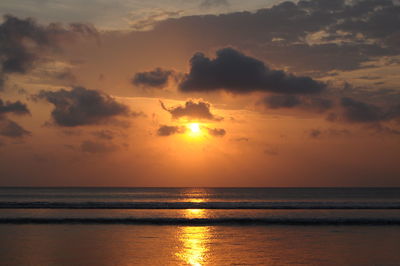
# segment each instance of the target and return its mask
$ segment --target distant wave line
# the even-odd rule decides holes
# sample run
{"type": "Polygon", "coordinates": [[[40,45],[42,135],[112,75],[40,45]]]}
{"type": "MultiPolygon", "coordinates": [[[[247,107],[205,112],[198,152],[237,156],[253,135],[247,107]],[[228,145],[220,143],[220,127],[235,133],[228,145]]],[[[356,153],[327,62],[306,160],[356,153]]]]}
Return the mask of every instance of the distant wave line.
{"type": "Polygon", "coordinates": [[[0,209],[400,209],[400,202],[0,202],[0,209]]]}
{"type": "Polygon", "coordinates": [[[276,218],[215,218],[211,219],[207,218],[196,218],[192,219],[182,218],[0,218],[0,224],[116,224],[149,225],[195,225],[241,225],[400,225],[400,219],[363,218],[286,218],[282,219],[276,218]]]}

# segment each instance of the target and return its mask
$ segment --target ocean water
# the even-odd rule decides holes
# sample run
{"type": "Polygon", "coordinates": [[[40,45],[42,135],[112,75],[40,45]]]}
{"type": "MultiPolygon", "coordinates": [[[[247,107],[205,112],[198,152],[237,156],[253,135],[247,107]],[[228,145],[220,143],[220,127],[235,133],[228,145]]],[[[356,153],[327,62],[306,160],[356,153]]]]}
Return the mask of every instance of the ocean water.
{"type": "Polygon", "coordinates": [[[0,188],[0,265],[400,265],[400,188],[395,188],[101,188],[0,188]]]}

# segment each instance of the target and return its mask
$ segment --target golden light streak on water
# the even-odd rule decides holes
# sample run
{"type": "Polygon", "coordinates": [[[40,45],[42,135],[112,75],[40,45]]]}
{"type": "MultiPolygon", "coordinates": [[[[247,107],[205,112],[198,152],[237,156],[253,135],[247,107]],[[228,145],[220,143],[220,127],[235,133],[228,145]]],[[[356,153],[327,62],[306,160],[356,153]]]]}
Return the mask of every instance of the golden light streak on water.
{"type": "Polygon", "coordinates": [[[205,264],[209,255],[208,241],[209,241],[210,234],[209,232],[210,228],[206,226],[189,226],[185,227],[181,227],[178,233],[178,237],[182,244],[181,248],[176,254],[182,261],[189,265],[198,266],[205,264]]]}

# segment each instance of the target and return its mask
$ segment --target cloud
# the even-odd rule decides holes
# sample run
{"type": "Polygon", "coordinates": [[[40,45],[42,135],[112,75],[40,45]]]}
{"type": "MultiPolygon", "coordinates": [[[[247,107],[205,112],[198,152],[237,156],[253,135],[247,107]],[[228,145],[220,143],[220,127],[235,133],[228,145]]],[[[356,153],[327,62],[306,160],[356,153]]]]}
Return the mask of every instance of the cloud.
{"type": "Polygon", "coordinates": [[[153,32],[154,36],[163,36],[162,45],[170,39],[174,39],[183,36],[189,36],[185,47],[189,46],[193,49],[204,51],[229,45],[245,50],[251,50],[253,54],[273,65],[284,67],[296,72],[304,71],[319,72],[327,72],[333,70],[344,70],[357,69],[365,62],[370,61],[372,57],[399,55],[400,32],[398,28],[400,7],[389,0],[348,1],[344,0],[312,0],[310,1],[282,2],[270,8],[260,9],[254,12],[235,12],[226,14],[212,15],[187,16],[175,19],[168,19],[157,24],[153,32]],[[208,38],[203,38],[206,31],[208,38]]]}
{"type": "Polygon", "coordinates": [[[319,97],[302,96],[288,95],[271,95],[263,98],[256,104],[262,104],[266,107],[271,109],[290,108],[300,108],[309,110],[317,112],[322,112],[332,108],[333,106],[333,101],[327,98],[319,97]]]}
{"type": "Polygon", "coordinates": [[[377,134],[394,135],[400,135],[400,130],[389,126],[383,125],[380,123],[374,123],[370,125],[368,125],[367,129],[372,130],[377,134]]]}
{"type": "Polygon", "coordinates": [[[202,0],[201,4],[200,2],[200,7],[203,8],[221,7],[224,7],[229,6],[229,2],[226,0],[202,0]]]}
{"type": "Polygon", "coordinates": [[[66,68],[62,70],[55,70],[50,71],[48,70],[43,71],[40,73],[43,77],[40,78],[42,79],[46,79],[50,78],[51,79],[45,83],[50,84],[54,83],[54,85],[64,85],[69,86],[77,83],[77,77],[72,73],[71,69],[66,68]]]}
{"type": "Polygon", "coordinates": [[[302,103],[299,97],[292,95],[271,95],[273,96],[268,96],[264,98],[263,103],[268,107],[272,109],[285,108],[291,108],[297,106],[298,106],[302,103]]]}
{"type": "Polygon", "coordinates": [[[13,16],[6,15],[3,22],[0,26],[0,55],[1,71],[4,73],[24,73],[28,71],[36,59],[35,55],[27,45],[29,40],[31,47],[47,46],[51,43],[45,29],[37,24],[31,19],[27,19],[23,20],[13,16]]]}
{"type": "Polygon", "coordinates": [[[81,126],[106,123],[111,121],[118,116],[127,116],[129,113],[129,107],[117,102],[115,99],[108,95],[99,91],[87,89],[83,87],[76,87],[68,91],[64,89],[61,89],[57,91],[41,91],[35,98],[44,99],[53,104],[54,108],[51,115],[55,123],[60,126],[69,127],[81,126]]]}
{"type": "Polygon", "coordinates": [[[169,136],[175,134],[180,134],[185,132],[186,130],[186,128],[184,127],[175,126],[161,125],[157,131],[157,135],[160,136],[169,136]]]}
{"type": "Polygon", "coordinates": [[[8,119],[0,119],[0,135],[3,136],[13,138],[22,138],[22,137],[31,135],[31,133],[20,126],[20,125],[13,121],[8,119]]]}
{"type": "Polygon", "coordinates": [[[175,73],[171,70],[165,70],[161,68],[156,68],[156,69],[146,72],[139,72],[135,74],[132,80],[132,83],[137,86],[141,86],[145,88],[156,88],[161,89],[167,86],[168,84],[169,78],[175,73]]]}
{"type": "Polygon", "coordinates": [[[2,114],[11,113],[21,115],[29,114],[30,112],[26,105],[26,104],[21,103],[20,101],[12,102],[8,102],[4,103],[0,98],[0,117],[2,114]]]}
{"type": "Polygon", "coordinates": [[[5,15],[3,22],[0,26],[0,90],[3,90],[7,74],[14,73],[25,73],[32,68],[33,64],[38,58],[37,54],[39,50],[50,45],[50,41],[44,28],[39,26],[31,19],[22,20],[10,15],[5,15]]]}
{"type": "Polygon", "coordinates": [[[334,105],[333,101],[331,99],[320,97],[306,97],[302,99],[303,101],[303,106],[307,108],[314,109],[318,111],[324,111],[332,108],[334,105]]]}
{"type": "Polygon", "coordinates": [[[7,114],[25,115],[30,114],[30,112],[26,105],[20,102],[21,101],[11,102],[8,101],[4,103],[0,98],[0,135],[2,136],[14,138],[19,138],[31,135],[31,133],[25,129],[15,122],[7,118],[7,114]]]}
{"type": "Polygon", "coordinates": [[[322,134],[321,130],[317,129],[312,129],[311,131],[310,129],[309,136],[313,138],[317,138],[320,137],[321,133],[322,134]]]}
{"type": "Polygon", "coordinates": [[[341,99],[341,105],[343,109],[343,115],[345,120],[349,122],[356,122],[363,123],[385,121],[390,120],[396,118],[400,116],[400,105],[385,109],[381,107],[371,104],[356,100],[351,98],[345,97],[341,99]]]}
{"type": "Polygon", "coordinates": [[[216,51],[216,58],[212,59],[208,58],[202,53],[196,53],[190,60],[191,67],[189,73],[179,85],[180,90],[184,92],[204,92],[222,90],[237,94],[249,93],[256,91],[272,92],[286,94],[311,94],[323,91],[326,86],[323,83],[316,81],[309,77],[302,76],[298,77],[280,70],[272,70],[261,61],[257,59],[247,56],[240,52],[232,48],[226,48],[216,51]]]}
{"type": "Polygon", "coordinates": [[[323,130],[319,129],[311,129],[308,133],[309,137],[314,138],[319,138],[323,136],[338,137],[343,136],[347,136],[351,135],[351,132],[349,130],[345,129],[338,129],[330,128],[332,129],[327,129],[323,130]]]}
{"type": "Polygon", "coordinates": [[[111,140],[115,137],[115,133],[113,131],[109,130],[98,130],[100,131],[96,131],[92,132],[92,135],[97,137],[101,139],[110,140],[111,140]]]}
{"type": "Polygon", "coordinates": [[[53,51],[60,47],[59,44],[76,39],[81,36],[97,36],[97,30],[93,27],[89,25],[77,23],[73,23],[66,27],[56,23],[51,24],[46,27],[38,24],[31,18],[21,19],[11,15],[5,15],[2,23],[0,26],[0,91],[4,86],[4,82],[7,74],[16,73],[24,74],[31,70],[36,62],[41,59],[44,52],[53,51]]]}
{"type": "Polygon", "coordinates": [[[343,15],[346,15],[341,22],[336,24],[330,29],[332,32],[337,31],[343,31],[353,33],[360,33],[369,38],[389,38],[398,33],[399,32],[400,16],[399,18],[400,6],[398,5],[394,5],[393,1],[389,0],[370,0],[366,1],[359,1],[352,5],[350,9],[345,11],[343,15]]]}
{"type": "Polygon", "coordinates": [[[340,100],[340,104],[339,109],[335,112],[330,113],[326,118],[328,121],[335,122],[342,121],[352,123],[366,123],[378,125],[380,121],[381,122],[395,120],[400,118],[400,104],[395,104],[390,106],[384,105],[380,106],[362,101],[349,97],[342,97],[340,100]]]}
{"type": "Polygon", "coordinates": [[[182,10],[174,11],[170,11],[159,9],[153,9],[145,10],[141,9],[137,12],[131,12],[128,18],[130,24],[132,29],[136,31],[144,31],[153,29],[155,25],[166,19],[170,18],[179,17],[183,12],[182,10]]]}
{"type": "Polygon", "coordinates": [[[205,119],[219,121],[223,119],[222,117],[219,117],[212,114],[210,110],[211,104],[202,100],[196,100],[198,101],[191,100],[187,100],[184,106],[179,106],[167,108],[161,100],[160,102],[161,106],[163,109],[171,114],[173,119],[178,119],[184,117],[188,118],[189,119],[205,119]]]}
{"type": "Polygon", "coordinates": [[[94,141],[86,140],[81,143],[80,148],[82,152],[90,153],[95,154],[100,154],[112,152],[117,150],[119,148],[118,147],[112,144],[106,144],[108,143],[94,141]]]}
{"type": "Polygon", "coordinates": [[[219,128],[221,129],[217,128],[207,128],[209,134],[216,137],[222,137],[226,135],[226,133],[225,129],[219,128]]]}

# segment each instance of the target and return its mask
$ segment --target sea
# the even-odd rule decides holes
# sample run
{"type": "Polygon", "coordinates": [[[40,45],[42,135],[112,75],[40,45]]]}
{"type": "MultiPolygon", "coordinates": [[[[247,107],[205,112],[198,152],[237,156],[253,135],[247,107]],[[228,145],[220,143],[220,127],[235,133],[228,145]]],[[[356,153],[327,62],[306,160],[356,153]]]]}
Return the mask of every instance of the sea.
{"type": "Polygon", "coordinates": [[[400,188],[149,188],[67,187],[48,188],[2,187],[0,191],[0,265],[151,265],[400,265],[400,188]]]}

